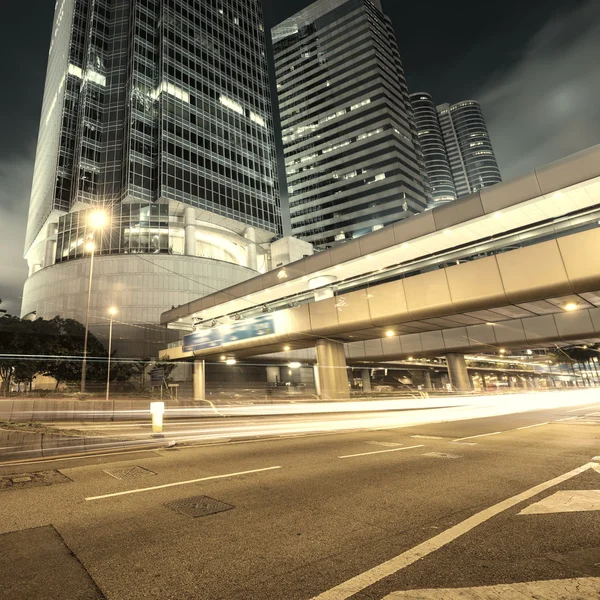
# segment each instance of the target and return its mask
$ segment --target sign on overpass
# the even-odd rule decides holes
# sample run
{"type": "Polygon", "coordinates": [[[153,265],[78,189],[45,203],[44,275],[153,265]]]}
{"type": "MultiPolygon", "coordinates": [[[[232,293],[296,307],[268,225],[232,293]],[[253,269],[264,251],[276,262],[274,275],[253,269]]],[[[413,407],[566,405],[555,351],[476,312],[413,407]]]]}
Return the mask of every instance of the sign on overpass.
{"type": "Polygon", "coordinates": [[[183,343],[183,352],[191,352],[208,349],[225,345],[234,342],[271,335],[275,333],[275,319],[273,315],[264,315],[250,319],[246,319],[230,324],[200,329],[192,334],[185,336],[183,343]]]}

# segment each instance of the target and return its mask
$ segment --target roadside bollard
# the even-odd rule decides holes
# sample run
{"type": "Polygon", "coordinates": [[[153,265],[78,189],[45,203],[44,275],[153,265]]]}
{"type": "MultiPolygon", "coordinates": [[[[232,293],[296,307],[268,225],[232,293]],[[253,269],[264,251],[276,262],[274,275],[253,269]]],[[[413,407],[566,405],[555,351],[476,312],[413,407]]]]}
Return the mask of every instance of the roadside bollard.
{"type": "Polygon", "coordinates": [[[152,428],[153,434],[161,434],[163,429],[163,417],[165,410],[165,406],[164,402],[150,402],[150,410],[152,417],[152,428]]]}

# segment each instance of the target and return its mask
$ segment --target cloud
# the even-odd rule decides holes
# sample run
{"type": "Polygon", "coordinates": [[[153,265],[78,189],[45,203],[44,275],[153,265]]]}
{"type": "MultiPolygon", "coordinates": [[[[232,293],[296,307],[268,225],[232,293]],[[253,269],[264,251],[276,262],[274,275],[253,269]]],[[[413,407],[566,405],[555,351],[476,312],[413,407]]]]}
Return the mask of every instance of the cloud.
{"type": "Polygon", "coordinates": [[[0,297],[3,301],[2,308],[13,314],[19,315],[24,280],[27,276],[27,264],[23,257],[24,237],[26,226],[31,186],[34,158],[33,151],[29,156],[20,156],[6,157],[0,160],[0,254],[0,297]]]}
{"type": "Polygon", "coordinates": [[[590,0],[578,8],[554,14],[535,35],[521,57],[508,71],[493,73],[475,97],[481,102],[504,179],[508,180],[573,153],[600,143],[600,3],[596,0],[590,0]]]}

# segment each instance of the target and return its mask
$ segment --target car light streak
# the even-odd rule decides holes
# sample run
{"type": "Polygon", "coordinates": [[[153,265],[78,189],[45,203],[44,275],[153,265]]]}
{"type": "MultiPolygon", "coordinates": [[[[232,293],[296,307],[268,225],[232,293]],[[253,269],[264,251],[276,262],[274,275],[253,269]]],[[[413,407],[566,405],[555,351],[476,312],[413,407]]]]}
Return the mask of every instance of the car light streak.
{"type": "MultiPolygon", "coordinates": [[[[432,398],[421,400],[374,400],[351,402],[298,403],[291,404],[219,406],[219,412],[229,418],[216,417],[211,408],[186,408],[166,409],[164,438],[152,439],[149,410],[118,411],[117,423],[103,425],[99,422],[109,411],[74,411],[73,415],[83,420],[95,420],[93,426],[71,422],[62,426],[83,432],[92,431],[108,436],[105,442],[96,437],[83,443],[81,438],[74,438],[70,445],[67,438],[60,438],[60,445],[56,442],[40,449],[43,456],[56,456],[60,454],[90,453],[139,447],[160,447],[171,441],[190,443],[232,441],[249,438],[260,438],[321,433],[321,434],[383,428],[403,428],[434,423],[459,421],[580,405],[594,402],[597,397],[597,390],[578,390],[580,391],[540,392],[508,395],[432,398]],[[136,421],[126,422],[126,417],[133,417],[136,421]]],[[[38,456],[40,447],[17,452],[19,457],[38,456]]],[[[14,459],[17,447],[4,447],[1,454],[11,453],[14,459]]],[[[39,411],[47,418],[48,411],[39,411]]],[[[59,436],[44,436],[56,440],[59,436]]]]}

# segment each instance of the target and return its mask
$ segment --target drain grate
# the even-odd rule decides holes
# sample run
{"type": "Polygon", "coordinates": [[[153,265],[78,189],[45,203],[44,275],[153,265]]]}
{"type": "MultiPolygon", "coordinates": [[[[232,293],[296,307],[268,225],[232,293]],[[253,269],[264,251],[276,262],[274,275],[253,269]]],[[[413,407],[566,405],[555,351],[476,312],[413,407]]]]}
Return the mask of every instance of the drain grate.
{"type": "Polygon", "coordinates": [[[424,456],[437,458],[456,459],[461,458],[457,455],[448,453],[430,452],[431,453],[426,453],[422,455],[424,456]]]}
{"type": "Polygon", "coordinates": [[[55,469],[50,471],[46,471],[27,473],[19,473],[0,477],[0,491],[14,489],[24,489],[32,487],[38,487],[71,482],[72,480],[55,469]]]}
{"type": "Polygon", "coordinates": [[[403,445],[404,444],[391,442],[377,441],[367,441],[366,444],[378,446],[389,447],[398,447],[403,445]]]}
{"type": "Polygon", "coordinates": [[[138,466],[129,467],[104,470],[104,472],[113,477],[120,480],[131,479],[137,479],[156,475],[156,473],[148,469],[138,466]]]}
{"type": "Polygon", "coordinates": [[[207,496],[196,496],[168,503],[165,506],[180,514],[194,518],[202,517],[231,510],[235,507],[207,496]]]}

